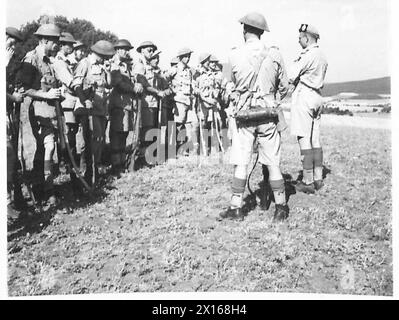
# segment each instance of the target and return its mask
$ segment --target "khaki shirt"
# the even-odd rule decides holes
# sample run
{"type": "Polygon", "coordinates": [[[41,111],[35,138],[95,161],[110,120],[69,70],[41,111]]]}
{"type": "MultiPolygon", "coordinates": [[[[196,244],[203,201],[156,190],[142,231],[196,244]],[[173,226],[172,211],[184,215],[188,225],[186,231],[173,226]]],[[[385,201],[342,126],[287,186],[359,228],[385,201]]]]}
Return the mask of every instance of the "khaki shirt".
{"type": "Polygon", "coordinates": [[[56,56],[53,63],[55,74],[58,80],[62,83],[63,91],[65,93],[73,94],[73,92],[71,88],[71,86],[73,79],[73,68],[68,59],[61,51],[59,51],[56,56]]]}
{"type": "Polygon", "coordinates": [[[275,96],[278,91],[281,96],[285,96],[288,90],[288,82],[283,61],[278,51],[274,48],[267,48],[259,39],[251,38],[244,44],[238,48],[232,50],[229,60],[232,67],[232,81],[235,86],[234,91],[240,93],[239,104],[244,105],[247,100],[247,95],[250,91],[255,92],[255,97],[275,96]],[[255,79],[257,70],[259,70],[256,80],[255,79]]]}
{"type": "Polygon", "coordinates": [[[179,62],[176,67],[175,73],[170,75],[172,85],[172,89],[175,94],[174,98],[176,102],[182,103],[188,106],[191,106],[193,89],[194,84],[193,79],[193,73],[190,67],[186,66],[179,62]]]}
{"type": "Polygon", "coordinates": [[[293,65],[289,72],[289,81],[295,85],[296,85],[300,82],[309,87],[317,91],[321,89],[324,85],[324,81],[328,65],[327,61],[324,55],[320,49],[318,44],[313,44],[306,48],[300,53],[299,57],[295,60],[293,65]]]}
{"type": "Polygon", "coordinates": [[[215,99],[217,96],[216,86],[217,86],[216,80],[213,72],[202,67],[198,71],[198,75],[195,80],[195,84],[196,90],[204,103],[212,106],[216,104],[216,100],[215,99]]]}
{"type": "MultiPolygon", "coordinates": [[[[58,82],[56,78],[53,64],[50,58],[44,54],[44,49],[38,45],[35,49],[27,53],[25,57],[23,58],[21,68],[19,72],[18,80],[25,89],[27,94],[29,94],[29,90],[40,90],[46,92],[53,88],[58,87],[58,82]]],[[[36,118],[42,125],[47,126],[55,125],[56,114],[55,109],[55,102],[50,100],[33,100],[33,105],[36,118]]]]}
{"type": "Polygon", "coordinates": [[[93,100],[93,114],[102,116],[107,114],[108,110],[105,101],[107,98],[107,90],[106,90],[110,83],[110,79],[108,79],[107,74],[104,68],[101,64],[92,64],[87,56],[81,60],[78,64],[75,70],[73,79],[71,87],[75,89],[77,86],[82,86],[84,91],[90,92],[90,97],[87,98],[93,100]]]}

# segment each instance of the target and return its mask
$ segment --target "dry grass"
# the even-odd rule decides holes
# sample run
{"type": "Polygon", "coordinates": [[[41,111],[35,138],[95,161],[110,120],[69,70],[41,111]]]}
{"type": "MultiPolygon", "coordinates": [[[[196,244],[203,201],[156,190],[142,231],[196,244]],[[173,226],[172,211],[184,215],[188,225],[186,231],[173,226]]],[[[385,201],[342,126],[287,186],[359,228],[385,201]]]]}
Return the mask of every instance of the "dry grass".
{"type": "MultiPolygon", "coordinates": [[[[326,186],[315,195],[294,194],[289,198],[290,218],[285,224],[271,224],[273,206],[265,213],[258,207],[251,211],[244,221],[215,221],[218,214],[229,202],[232,168],[214,159],[198,168],[197,159],[187,158],[152,168],[145,168],[108,183],[103,197],[98,197],[95,203],[84,202],[52,213],[41,227],[10,236],[9,245],[8,276],[9,294],[13,296],[55,294],[166,291],[262,291],[389,295],[393,294],[392,264],[391,193],[391,150],[390,131],[334,126],[324,126],[322,135],[326,166],[331,171],[326,178],[326,186]]],[[[300,166],[299,151],[294,138],[284,133],[282,170],[296,179],[300,166]]],[[[261,169],[257,167],[250,183],[256,190],[261,179],[261,169]]]]}

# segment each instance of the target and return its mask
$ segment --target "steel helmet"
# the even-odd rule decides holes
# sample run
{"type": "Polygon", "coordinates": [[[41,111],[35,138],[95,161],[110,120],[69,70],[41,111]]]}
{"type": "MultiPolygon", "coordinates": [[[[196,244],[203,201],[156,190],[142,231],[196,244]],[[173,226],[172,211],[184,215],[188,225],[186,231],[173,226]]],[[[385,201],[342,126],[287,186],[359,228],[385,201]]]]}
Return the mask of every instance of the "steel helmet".
{"type": "Polygon", "coordinates": [[[158,56],[159,56],[162,51],[158,50],[156,50],[151,56],[149,60],[150,60],[158,56]]]}
{"type": "Polygon", "coordinates": [[[242,24],[248,25],[258,29],[263,30],[268,32],[270,31],[265,18],[263,15],[255,12],[251,12],[253,13],[249,13],[240,19],[239,22],[242,24]]]}
{"type": "Polygon", "coordinates": [[[77,42],[73,45],[73,50],[75,50],[82,47],[86,47],[86,46],[83,42],[79,41],[75,41],[77,42]]]}
{"type": "Polygon", "coordinates": [[[139,52],[140,53],[142,48],[149,47],[153,47],[155,52],[157,49],[157,47],[153,42],[149,41],[145,41],[143,42],[136,48],[137,52],[139,52]]]}
{"type": "Polygon", "coordinates": [[[114,48],[111,42],[104,40],[99,40],[93,45],[92,45],[90,49],[95,53],[102,56],[112,56],[116,53],[115,52],[114,48]]]}
{"type": "Polygon", "coordinates": [[[173,57],[170,62],[171,65],[174,65],[179,63],[179,59],[177,57],[173,57]]]}
{"type": "Polygon", "coordinates": [[[61,34],[59,40],[60,42],[71,43],[76,43],[76,41],[71,33],[65,32],[61,32],[61,34]]]}
{"type": "Polygon", "coordinates": [[[193,52],[191,49],[187,48],[183,48],[179,50],[177,56],[178,57],[190,54],[193,52]]]}
{"type": "Polygon", "coordinates": [[[317,39],[321,38],[320,37],[318,30],[312,25],[308,24],[301,24],[300,29],[299,27],[299,32],[304,32],[312,35],[317,39]]]}
{"type": "Polygon", "coordinates": [[[211,54],[209,53],[202,53],[201,55],[200,53],[199,59],[199,63],[201,63],[201,64],[205,62],[210,58],[211,54]]]}
{"type": "Polygon", "coordinates": [[[60,37],[60,33],[61,34],[59,27],[54,24],[48,23],[50,24],[45,24],[41,25],[38,29],[34,34],[38,36],[56,37],[60,37]]]}
{"type": "Polygon", "coordinates": [[[212,62],[218,62],[219,61],[215,55],[211,55],[209,60],[212,62]]]}
{"type": "Polygon", "coordinates": [[[117,41],[114,45],[114,49],[121,48],[128,48],[129,50],[133,48],[133,47],[129,41],[125,39],[121,39],[117,41]]]}
{"type": "Polygon", "coordinates": [[[23,37],[21,32],[17,29],[13,27],[7,27],[6,30],[6,35],[7,35],[17,40],[18,41],[23,41],[23,37]]]}

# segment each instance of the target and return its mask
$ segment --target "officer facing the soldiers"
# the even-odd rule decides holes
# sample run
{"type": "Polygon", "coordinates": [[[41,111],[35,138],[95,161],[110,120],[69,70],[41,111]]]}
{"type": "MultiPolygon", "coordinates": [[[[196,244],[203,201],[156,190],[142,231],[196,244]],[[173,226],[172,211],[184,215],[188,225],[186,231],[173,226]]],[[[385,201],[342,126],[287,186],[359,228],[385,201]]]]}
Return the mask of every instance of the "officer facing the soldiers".
{"type": "Polygon", "coordinates": [[[77,66],[74,73],[74,78],[71,86],[79,99],[77,100],[74,113],[80,120],[82,128],[85,144],[83,154],[85,165],[85,178],[89,184],[97,183],[99,170],[101,166],[102,153],[105,142],[105,133],[107,122],[108,111],[107,100],[108,96],[106,90],[111,84],[110,64],[109,67],[105,62],[112,57],[115,53],[113,46],[109,41],[104,40],[100,40],[90,47],[91,52],[87,57],[82,59],[77,66]],[[93,155],[94,165],[92,160],[93,155]]]}
{"type": "Polygon", "coordinates": [[[232,186],[232,196],[230,206],[226,211],[219,214],[221,218],[243,219],[244,213],[242,209],[243,205],[243,196],[247,180],[247,170],[253,150],[253,144],[256,138],[258,139],[259,162],[267,167],[270,174],[269,180],[275,200],[275,208],[274,221],[287,219],[289,210],[286,202],[284,181],[280,168],[280,134],[277,128],[275,117],[267,120],[257,120],[253,122],[235,122],[233,118],[243,110],[250,112],[251,108],[261,108],[269,109],[274,106],[274,94],[273,90],[275,78],[275,67],[273,59],[268,55],[269,49],[260,40],[263,33],[269,29],[264,16],[258,13],[249,13],[238,21],[243,24],[243,33],[245,44],[232,50],[229,61],[232,67],[232,78],[235,85],[234,94],[235,109],[232,120],[233,128],[230,162],[234,165],[234,174],[232,186]]]}
{"type": "MultiPolygon", "coordinates": [[[[17,172],[17,160],[18,162],[16,144],[19,134],[16,130],[18,126],[12,120],[19,121],[19,119],[13,119],[14,108],[14,103],[21,103],[24,97],[24,93],[13,85],[7,76],[6,82],[7,84],[7,97],[6,101],[7,113],[6,121],[7,155],[7,210],[10,217],[17,218],[18,214],[15,210],[16,207],[22,204],[23,197],[19,183],[16,178],[17,172]]],[[[23,42],[23,37],[19,30],[13,27],[6,27],[6,65],[8,66],[9,62],[14,55],[16,42],[23,42]]]]}
{"type": "Polygon", "coordinates": [[[19,80],[26,89],[26,95],[32,99],[32,103],[29,109],[29,116],[32,132],[36,140],[36,150],[33,163],[33,170],[35,174],[35,178],[33,184],[33,191],[37,200],[48,200],[50,205],[56,204],[56,198],[54,192],[52,167],[57,133],[57,122],[56,117],[55,102],[61,98],[61,90],[58,85],[53,65],[50,60],[57,49],[57,45],[60,34],[60,30],[55,24],[42,24],[34,34],[39,38],[39,43],[36,48],[26,54],[23,60],[19,75],[19,80]]]}
{"type": "Polygon", "coordinates": [[[126,169],[126,141],[129,131],[133,130],[134,113],[133,106],[133,98],[138,94],[143,93],[143,86],[135,81],[132,72],[132,66],[129,51],[134,48],[129,41],[125,39],[121,39],[113,46],[116,52],[114,56],[111,60],[111,80],[112,90],[110,96],[109,108],[110,118],[110,129],[109,134],[110,138],[111,152],[112,173],[117,176],[126,169]]]}
{"type": "MultiPolygon", "coordinates": [[[[66,125],[66,133],[73,157],[77,162],[76,141],[76,135],[78,131],[78,123],[77,123],[73,112],[78,98],[75,95],[71,87],[73,79],[73,67],[67,57],[73,52],[73,46],[76,42],[72,34],[66,32],[62,32],[59,41],[59,45],[60,49],[55,58],[53,63],[56,77],[62,85],[62,94],[64,99],[61,103],[66,125]]],[[[75,174],[72,169],[72,165],[67,152],[65,152],[62,156],[68,163],[68,168],[74,192],[79,192],[82,186],[80,184],[75,174]]],[[[61,155],[59,151],[59,157],[61,155]]]]}
{"type": "Polygon", "coordinates": [[[295,61],[289,74],[289,81],[295,88],[292,96],[291,117],[291,134],[297,137],[301,154],[303,169],[303,181],[296,184],[296,190],[305,193],[313,193],[318,190],[323,186],[323,153],[320,138],[320,129],[322,102],[321,90],[323,87],[328,64],[324,55],[318,45],[319,33],[314,26],[306,24],[302,24],[299,30],[299,43],[303,50],[295,61]]]}

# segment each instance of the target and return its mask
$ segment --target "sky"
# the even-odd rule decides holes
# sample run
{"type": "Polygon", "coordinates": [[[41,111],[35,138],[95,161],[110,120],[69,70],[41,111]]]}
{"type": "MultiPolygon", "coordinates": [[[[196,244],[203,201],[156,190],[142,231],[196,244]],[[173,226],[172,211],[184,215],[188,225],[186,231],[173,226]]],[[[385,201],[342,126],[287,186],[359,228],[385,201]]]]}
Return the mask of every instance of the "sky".
{"type": "Polygon", "coordinates": [[[161,66],[165,66],[181,47],[189,46],[194,52],[191,64],[196,65],[200,52],[212,52],[223,62],[227,61],[231,48],[243,43],[242,28],[237,19],[254,10],[261,13],[266,17],[270,30],[262,39],[267,43],[279,46],[288,67],[300,52],[298,41],[298,28],[301,23],[313,24],[320,32],[320,45],[328,59],[329,65],[326,82],[336,82],[367,79],[390,75],[390,42],[390,26],[389,1],[385,0],[281,0],[277,1],[265,0],[204,0],[200,1],[168,0],[149,0],[143,1],[109,0],[37,0],[33,1],[17,0],[7,0],[6,11],[6,25],[18,27],[37,18],[44,13],[87,19],[98,28],[111,31],[119,37],[128,39],[135,46],[146,40],[152,40],[162,51],[161,66]]]}

